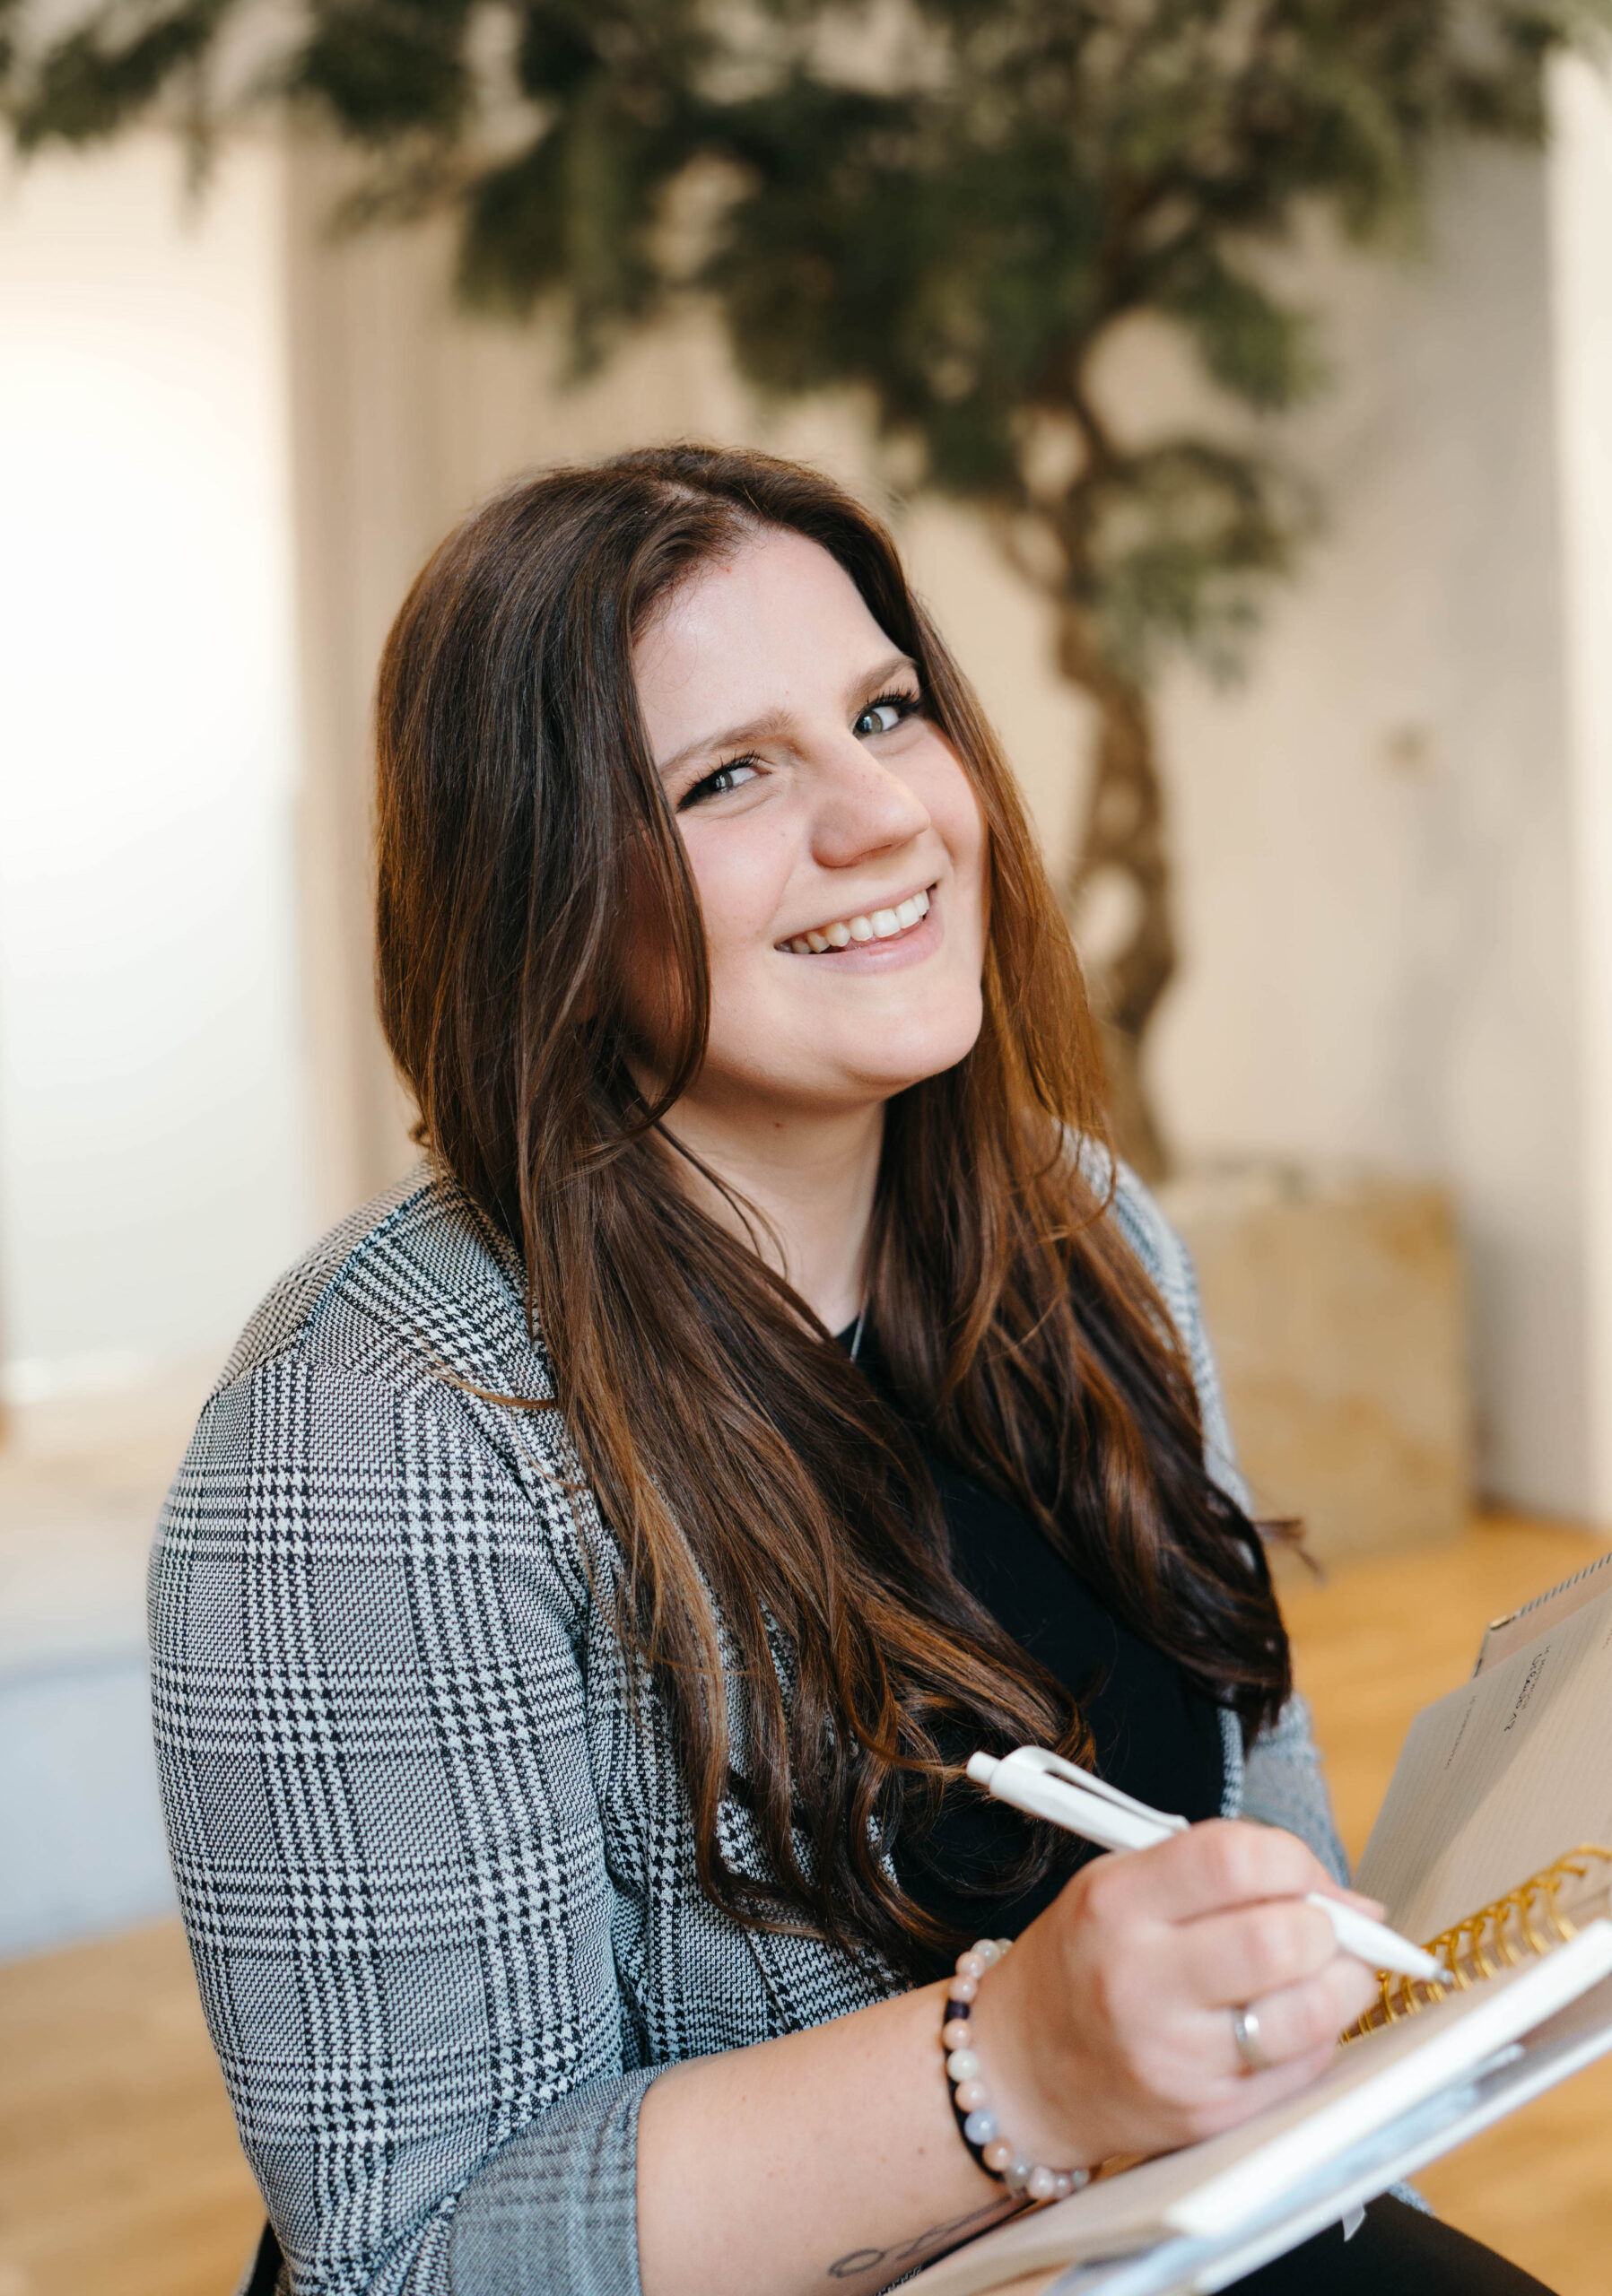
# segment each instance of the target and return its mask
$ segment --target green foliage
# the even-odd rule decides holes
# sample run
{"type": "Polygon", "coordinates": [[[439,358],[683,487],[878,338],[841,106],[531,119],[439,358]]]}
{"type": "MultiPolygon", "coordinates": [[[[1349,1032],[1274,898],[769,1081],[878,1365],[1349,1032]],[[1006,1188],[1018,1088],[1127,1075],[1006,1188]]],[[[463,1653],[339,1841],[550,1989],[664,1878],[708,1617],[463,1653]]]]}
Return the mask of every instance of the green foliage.
{"type": "Polygon", "coordinates": [[[312,12],[309,34],[285,78],[289,92],[310,100],[342,122],[344,132],[362,144],[383,148],[408,132],[450,138],[462,128],[471,111],[475,89],[464,49],[471,0],[323,0],[312,12]]]}
{"type": "Polygon", "coordinates": [[[1097,631],[1105,657],[1126,676],[1146,683],[1160,657],[1174,647],[1188,651],[1216,679],[1232,679],[1242,667],[1243,644],[1258,625],[1260,597],[1269,578],[1285,573],[1315,521],[1315,509],[1303,487],[1275,462],[1190,439],[1177,439],[1118,461],[1113,470],[1085,490],[1084,545],[1073,553],[1068,588],[1097,631]]]}
{"type": "MultiPolygon", "coordinates": [[[[706,297],[722,315],[739,368],[766,392],[860,391],[883,434],[903,440],[928,483],[1041,533],[1042,578],[1085,622],[1115,673],[1141,677],[1172,647],[1229,670],[1268,582],[1289,570],[1314,509],[1273,456],[1223,423],[1184,437],[1136,439],[1094,380],[1104,344],[1141,316],[1172,327],[1230,407],[1266,417],[1297,404],[1325,378],[1313,320],[1274,287],[1268,252],[1318,208],[1361,239],[1414,231],[1433,151],[1454,134],[1536,141],[1543,130],[1542,65],[1553,48],[1598,32],[1612,0],[899,0],[865,7],[797,0],[315,0],[253,93],[313,108],[372,161],[374,216],[445,198],[458,206],[465,295],[524,317],[549,300],[564,309],[581,367],[682,294],[706,297]],[[1033,448],[1050,423],[1072,442],[1062,474],[1049,482],[1033,448]],[[704,186],[699,224],[677,222],[690,188],[704,186]]],[[[1,50],[15,137],[23,147],[103,137],[182,97],[194,110],[225,30],[266,0],[115,1],[77,30],[27,57],[1,50]]]]}
{"type": "Polygon", "coordinates": [[[702,154],[701,68],[710,48],[693,13],[672,0],[617,0],[602,7],[545,0],[516,11],[514,70],[519,91],[539,111],[543,125],[518,152],[475,172],[464,194],[459,287],[470,304],[527,317],[551,294],[563,296],[578,369],[596,365],[623,328],[649,317],[670,288],[659,229],[667,195],[702,154]]]}
{"type": "MultiPolygon", "coordinates": [[[[42,57],[28,101],[16,112],[16,139],[24,152],[52,139],[83,144],[109,137],[136,117],[205,58],[233,0],[184,0],[182,4],[126,26],[114,12],[57,41],[42,57]]],[[[5,42],[4,61],[8,77],[20,65],[13,36],[5,42]]],[[[13,21],[22,17],[20,5],[8,12],[13,21]]]]}
{"type": "Polygon", "coordinates": [[[1313,324],[1307,314],[1279,305],[1255,280],[1238,272],[1218,248],[1207,245],[1182,257],[1176,280],[1160,282],[1157,308],[1181,323],[1193,338],[1207,372],[1229,393],[1259,411],[1283,411],[1310,396],[1325,378],[1325,370],[1313,341],[1313,324]]]}
{"type": "Polygon", "coordinates": [[[523,93],[537,100],[550,100],[562,103],[576,97],[583,84],[606,71],[604,61],[588,33],[583,10],[557,6],[537,6],[526,9],[519,24],[515,54],[516,76],[523,93]]]}
{"type": "MultiPolygon", "coordinates": [[[[684,102],[601,68],[578,75],[553,129],[507,161],[479,172],[466,196],[459,271],[460,291],[472,305],[525,317],[550,293],[564,294],[578,369],[596,365],[624,326],[646,318],[661,303],[667,283],[656,241],[665,191],[681,170],[687,140],[684,102]]],[[[556,58],[551,49],[545,68],[576,70],[579,57],[556,58]]]]}

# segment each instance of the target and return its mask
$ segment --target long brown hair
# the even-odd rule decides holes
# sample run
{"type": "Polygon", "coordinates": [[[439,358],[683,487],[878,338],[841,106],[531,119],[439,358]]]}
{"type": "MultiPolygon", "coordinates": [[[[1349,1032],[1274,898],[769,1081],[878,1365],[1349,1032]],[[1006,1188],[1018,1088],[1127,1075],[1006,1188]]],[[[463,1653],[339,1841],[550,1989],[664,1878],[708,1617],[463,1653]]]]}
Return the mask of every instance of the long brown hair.
{"type": "Polygon", "coordinates": [[[1103,1210],[1102,1139],[1098,1061],[1078,966],[1015,785],[973,692],[907,584],[892,538],[865,509],[815,472],[754,454],[684,446],[542,474],[487,503],[440,547],[414,584],[386,646],[379,698],[379,983],[386,1033],[422,1111],[421,1137],[525,1259],[528,1314],[552,1360],[556,1397],[623,1561],[621,1630],[664,1701],[693,1813],[702,1889],[742,1922],[806,1930],[908,1966],[941,1935],[891,1875],[890,1848],[929,1822],[943,1774],[937,1732],[998,1748],[1038,1739],[1078,1753],[1090,1745],[1076,1700],[1013,1643],[959,1581],[914,1429],[966,1473],[1019,1504],[1113,1613],[1253,1731],[1288,1694],[1289,1653],[1257,1534],[1206,1472],[1193,1379],[1164,1308],[1103,1210]],[[659,1121],[700,1068],[710,989],[699,901],[638,712],[630,649],[655,608],[698,566],[762,528],[793,529],[829,551],[920,674],[926,708],[969,772],[988,829],[989,929],[980,1038],[962,1063],[890,1103],[871,1238],[869,1304],[899,1410],[884,1401],[786,1283],[684,1187],[659,1121]],[[621,952],[628,905],[665,956],[671,1045],[659,1100],[646,1106],[629,1072],[621,952]],[[724,1849],[720,1810],[733,1796],[749,1806],[768,1870],[741,1872],[724,1849]]]}

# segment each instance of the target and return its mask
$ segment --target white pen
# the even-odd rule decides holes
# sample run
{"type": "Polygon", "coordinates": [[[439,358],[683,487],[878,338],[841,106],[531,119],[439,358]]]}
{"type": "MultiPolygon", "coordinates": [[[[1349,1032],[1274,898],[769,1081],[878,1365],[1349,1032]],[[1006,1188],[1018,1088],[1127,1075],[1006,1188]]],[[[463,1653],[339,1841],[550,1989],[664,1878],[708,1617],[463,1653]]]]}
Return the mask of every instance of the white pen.
{"type": "MultiPolygon", "coordinates": [[[[996,1797],[1113,1852],[1151,1848],[1189,1828],[1185,1817],[1163,1813],[1126,1796],[1103,1780],[1042,1748],[1022,1747],[1000,1760],[978,1752],[968,1761],[967,1776],[996,1797]]],[[[1433,1957],[1390,1928],[1319,1892],[1308,1892],[1305,1899],[1329,1917],[1339,1948],[1372,1967],[1447,1985],[1449,1975],[1433,1957]]]]}

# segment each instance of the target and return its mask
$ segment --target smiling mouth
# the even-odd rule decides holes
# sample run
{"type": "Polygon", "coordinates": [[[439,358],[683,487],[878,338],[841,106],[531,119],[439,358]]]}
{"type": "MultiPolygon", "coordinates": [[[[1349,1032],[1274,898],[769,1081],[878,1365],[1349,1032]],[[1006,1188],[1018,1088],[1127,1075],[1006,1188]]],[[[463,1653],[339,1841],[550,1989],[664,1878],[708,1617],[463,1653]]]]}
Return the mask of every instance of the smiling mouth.
{"type": "Polygon", "coordinates": [[[933,887],[922,890],[893,907],[877,909],[834,920],[774,945],[781,952],[805,955],[832,952],[854,944],[893,940],[919,926],[929,911],[933,887]]]}

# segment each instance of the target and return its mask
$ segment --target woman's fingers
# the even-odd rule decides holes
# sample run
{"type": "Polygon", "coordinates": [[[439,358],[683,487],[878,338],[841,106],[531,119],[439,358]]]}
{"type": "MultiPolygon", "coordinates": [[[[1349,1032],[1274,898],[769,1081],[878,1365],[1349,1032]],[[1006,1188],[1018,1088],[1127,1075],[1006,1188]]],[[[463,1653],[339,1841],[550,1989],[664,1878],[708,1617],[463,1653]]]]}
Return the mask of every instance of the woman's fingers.
{"type": "Polygon", "coordinates": [[[1249,2005],[1252,2065],[1238,2048],[1231,2005],[1199,2011],[1189,2032],[1177,2031],[1171,2078],[1159,2088],[1158,2098],[1174,2144],[1198,2141],[1234,2126],[1299,2092],[1329,2068],[1341,2031],[1364,2007],[1362,1982],[1368,1999],[1376,1989],[1359,1965],[1338,1957],[1316,1977],[1249,2005]]]}
{"type": "MultiPolygon", "coordinates": [[[[1277,1830],[1239,1822],[1209,1822],[1152,1850],[1102,1861],[1085,1870],[1086,1912],[1102,1926],[1125,1930],[1131,1937],[1150,1929],[1169,1969],[1156,1971],[1164,1991],[1184,2003],[1240,2004],[1301,1982],[1339,1957],[1336,1935],[1323,1909],[1308,1901],[1311,1892],[1380,1911],[1375,1901],[1338,1889],[1303,1842],[1277,1830]]],[[[1351,1962],[1361,1976],[1348,1980],[1345,1990],[1355,1993],[1367,1978],[1363,1963],[1351,1962]]]]}
{"type": "Polygon", "coordinates": [[[1182,1987],[1191,1999],[1206,2005],[1238,2005],[1288,1987],[1315,1975],[1338,1956],[1337,1941],[1328,1917],[1300,1896],[1269,1900],[1207,1915],[1176,1926],[1172,1941],[1182,1987]]]}
{"type": "MultiPolygon", "coordinates": [[[[1377,1994],[1377,1979],[1356,1961],[1340,1954],[1315,1975],[1300,1983],[1250,1999],[1242,2008],[1255,2021],[1250,2054],[1266,2069],[1329,2051],[1340,2033],[1358,2017],[1377,1994]]],[[[1240,2076],[1250,2068],[1236,2044],[1233,2007],[1206,2012],[1213,2021],[1219,2060],[1226,2071],[1240,2076]]]]}
{"type": "Polygon", "coordinates": [[[1337,1884],[1305,1844],[1280,1830],[1242,1821],[1207,1821],[1150,1849],[1101,1861],[1085,1870],[1088,1891],[1095,1909],[1108,1900],[1128,1918],[1181,1922],[1228,1907],[1269,1899],[1301,1899],[1312,1889],[1337,1895],[1337,1884]]]}

